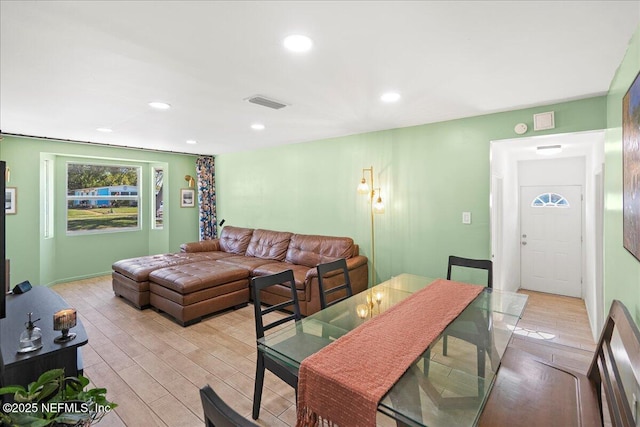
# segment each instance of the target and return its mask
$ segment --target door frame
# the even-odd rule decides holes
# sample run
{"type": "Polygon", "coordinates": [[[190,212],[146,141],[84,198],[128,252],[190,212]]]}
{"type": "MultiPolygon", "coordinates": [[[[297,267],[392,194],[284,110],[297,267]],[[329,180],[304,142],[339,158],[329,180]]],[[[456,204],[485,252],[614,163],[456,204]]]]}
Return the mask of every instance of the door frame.
{"type": "Polygon", "coordinates": [[[597,224],[603,213],[603,203],[597,199],[602,196],[596,189],[598,180],[602,180],[604,159],[604,148],[605,130],[590,131],[499,140],[490,141],[490,213],[491,251],[494,264],[494,288],[512,291],[519,289],[520,273],[519,228],[519,196],[518,161],[547,158],[536,154],[536,146],[562,144],[563,152],[551,158],[574,157],[585,157],[583,217],[583,295],[594,339],[598,338],[598,332],[603,327],[604,313],[602,268],[603,264],[603,250],[602,227],[597,224]]]}

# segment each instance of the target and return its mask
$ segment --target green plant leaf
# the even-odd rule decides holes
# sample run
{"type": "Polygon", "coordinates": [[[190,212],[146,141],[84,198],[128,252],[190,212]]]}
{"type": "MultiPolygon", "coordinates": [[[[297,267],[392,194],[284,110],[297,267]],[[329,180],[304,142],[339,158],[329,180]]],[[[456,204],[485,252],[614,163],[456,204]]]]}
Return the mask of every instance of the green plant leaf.
{"type": "Polygon", "coordinates": [[[90,381],[88,378],[81,375],[80,374],[77,378],[81,383],[83,387],[83,388],[89,385],[90,381]]]}
{"type": "Polygon", "coordinates": [[[51,382],[44,384],[38,393],[36,400],[39,402],[45,402],[49,400],[55,396],[59,391],[59,386],[57,382],[51,382]]]}
{"type": "Polygon", "coordinates": [[[52,421],[50,420],[40,418],[35,416],[31,414],[17,414],[12,414],[11,419],[13,425],[21,427],[44,427],[50,425],[52,421]]]}
{"type": "Polygon", "coordinates": [[[49,413],[10,414],[6,415],[0,414],[0,426],[9,425],[23,427],[45,427],[53,423],[74,426],[82,421],[91,419],[92,416],[96,418],[96,422],[107,413],[95,413],[95,405],[101,405],[112,409],[118,406],[116,403],[110,402],[106,399],[107,388],[96,388],[84,390],[90,383],[89,379],[82,376],[64,378],[64,369],[54,369],[44,373],[34,382],[30,383],[26,389],[21,386],[8,386],[0,389],[0,395],[14,393],[14,402],[69,402],[74,401],[88,404],[91,413],[74,414],[66,413],[61,414],[49,413]]]}
{"type": "Polygon", "coordinates": [[[66,424],[75,426],[77,424],[81,421],[85,421],[90,418],[89,414],[64,413],[57,417],[53,420],[57,423],[66,424]]]}
{"type": "Polygon", "coordinates": [[[63,378],[64,374],[64,369],[53,369],[43,373],[38,379],[37,381],[29,385],[29,389],[31,390],[33,384],[33,390],[45,384],[50,382],[55,381],[59,383],[59,379],[63,378]]]}
{"type": "Polygon", "coordinates": [[[9,386],[0,388],[0,395],[9,394],[14,394],[18,392],[21,392],[26,393],[26,389],[22,386],[15,385],[13,386],[9,386]]]}

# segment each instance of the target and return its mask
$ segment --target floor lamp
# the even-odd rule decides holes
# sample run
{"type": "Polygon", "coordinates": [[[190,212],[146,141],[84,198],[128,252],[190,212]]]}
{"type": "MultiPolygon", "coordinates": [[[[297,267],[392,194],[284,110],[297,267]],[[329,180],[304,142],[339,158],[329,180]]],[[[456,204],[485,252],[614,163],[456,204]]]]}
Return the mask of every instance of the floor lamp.
{"type": "Polygon", "coordinates": [[[357,188],[358,193],[369,196],[370,208],[371,241],[371,280],[372,286],[375,285],[375,239],[374,214],[384,214],[385,208],[380,195],[380,187],[376,188],[374,185],[374,174],[373,165],[369,168],[362,168],[362,178],[360,183],[357,188]],[[365,177],[365,172],[369,172],[369,181],[365,177]],[[378,192],[378,196],[374,204],[374,200],[376,193],[376,189],[378,192]]]}

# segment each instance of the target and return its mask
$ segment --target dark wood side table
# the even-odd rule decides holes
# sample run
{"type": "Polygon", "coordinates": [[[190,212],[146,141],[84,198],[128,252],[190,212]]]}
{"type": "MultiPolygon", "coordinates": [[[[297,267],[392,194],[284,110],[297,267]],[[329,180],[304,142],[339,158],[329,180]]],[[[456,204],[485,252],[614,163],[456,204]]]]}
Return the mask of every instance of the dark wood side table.
{"type": "Polygon", "coordinates": [[[65,368],[65,376],[76,376],[78,372],[78,348],[88,342],[88,337],[80,319],[77,319],[77,325],[69,331],[76,333],[76,338],[70,342],[59,344],[54,342],[54,338],[60,335],[61,331],[53,331],[53,314],[62,309],[71,307],[65,300],[52,290],[44,286],[34,286],[31,290],[23,294],[7,296],[7,317],[0,320],[0,346],[4,366],[3,385],[27,385],[35,380],[45,371],[56,368],[65,368]],[[29,312],[33,312],[33,319],[41,319],[35,324],[42,330],[42,348],[33,352],[22,354],[18,353],[20,335],[25,328],[29,312]]]}

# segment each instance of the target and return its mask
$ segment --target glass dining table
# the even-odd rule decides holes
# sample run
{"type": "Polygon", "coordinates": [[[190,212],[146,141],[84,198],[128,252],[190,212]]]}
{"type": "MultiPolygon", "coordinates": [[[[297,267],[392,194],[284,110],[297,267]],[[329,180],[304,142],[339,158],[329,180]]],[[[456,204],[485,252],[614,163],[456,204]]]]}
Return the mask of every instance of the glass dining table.
{"type": "MultiPolygon", "coordinates": [[[[460,314],[408,369],[383,398],[379,404],[378,411],[395,420],[397,425],[420,426],[472,426],[476,424],[491,389],[502,357],[526,305],[527,295],[485,288],[460,314]]],[[[270,334],[258,341],[258,348],[294,368],[299,368],[303,360],[359,326],[420,290],[430,285],[436,279],[408,274],[401,274],[270,334]]],[[[370,351],[377,351],[374,337],[370,345],[370,351]]]]}

